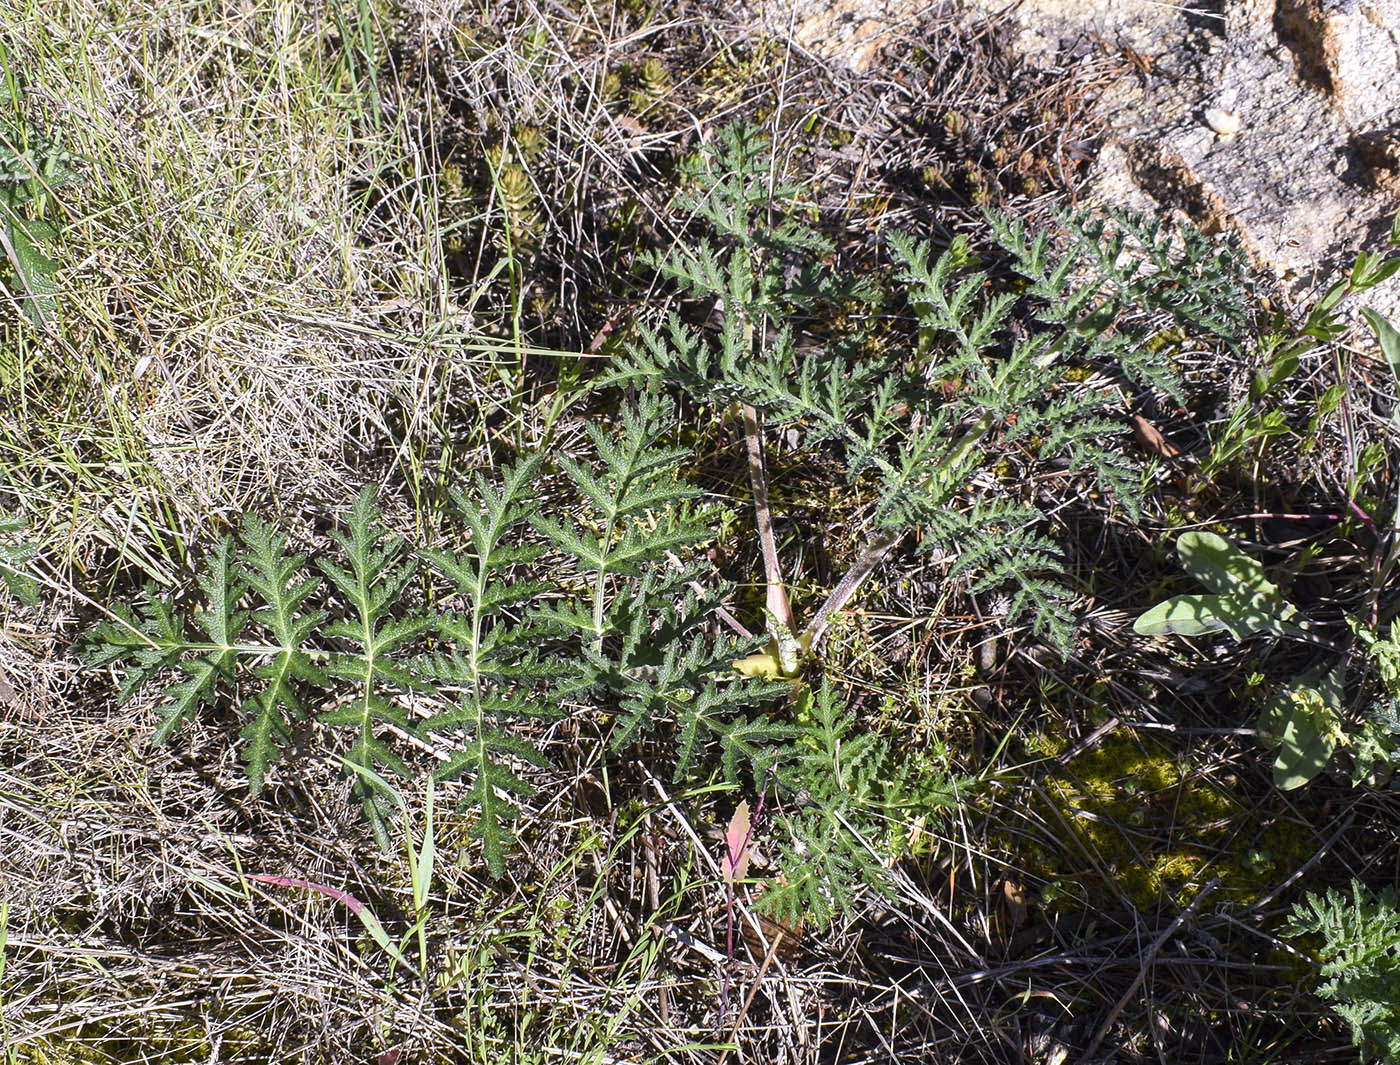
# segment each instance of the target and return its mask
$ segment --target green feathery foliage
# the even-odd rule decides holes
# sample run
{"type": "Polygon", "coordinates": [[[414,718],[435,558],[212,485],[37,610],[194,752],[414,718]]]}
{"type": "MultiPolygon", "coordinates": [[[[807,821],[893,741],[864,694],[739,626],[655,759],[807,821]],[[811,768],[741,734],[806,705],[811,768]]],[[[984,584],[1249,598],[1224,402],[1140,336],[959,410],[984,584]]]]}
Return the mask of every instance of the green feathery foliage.
{"type": "Polygon", "coordinates": [[[1320,951],[1322,983],[1316,990],[1350,1026],[1354,1044],[1362,1049],[1363,1060],[1400,1061],[1400,915],[1394,892],[1388,889],[1375,898],[1358,882],[1353,880],[1350,900],[1332,888],[1323,897],[1309,892],[1305,904],[1296,904],[1282,932],[1289,936],[1316,935],[1323,937],[1320,951]]]}
{"type": "Polygon", "coordinates": [[[240,654],[260,654],[267,649],[240,641],[249,613],[236,607],[247,586],[234,565],[234,543],[227,535],[206,554],[203,571],[195,579],[204,599],[188,619],[179,611],[174,596],[162,597],[153,585],[146,585],[135,611],[119,603],[112,608],[113,619],[103,622],[89,634],[86,657],[89,664],[98,667],[124,661],[125,672],[118,689],[118,703],[125,703],[147,684],[170,671],[182,677],[166,687],[153,740],[163,744],[183,724],[193,718],[201,706],[215,702],[221,681],[232,682],[235,662],[240,654]],[[192,621],[198,633],[189,633],[188,622],[192,621]]]}
{"type": "Polygon", "coordinates": [[[1106,219],[1061,211],[1057,216],[1065,247],[1057,250],[1046,230],[1029,240],[1025,225],[988,212],[987,216],[1002,247],[1012,255],[1016,271],[1026,277],[1038,320],[1060,330],[1058,342],[1066,354],[1100,362],[1116,362],[1131,383],[1158,388],[1179,402],[1184,400],[1180,375],[1151,339],[1161,334],[1164,318],[1180,330],[1184,339],[1213,338],[1238,351],[1250,334],[1248,261],[1236,237],[1215,243],[1190,226],[1168,228],[1162,219],[1119,210],[1106,219]]]}
{"type": "Polygon", "coordinates": [[[315,665],[305,649],[312,635],[327,618],[325,610],[304,611],[304,604],[321,589],[319,578],[301,575],[306,559],[305,553],[286,554],[286,537],[250,514],[244,521],[241,538],[246,549],[245,582],[266,604],[252,612],[252,619],[275,638],[279,651],[253,671],[266,685],[244,705],[251,707],[251,719],[242,734],[250,791],[255,795],[261,791],[268,766],[280,758],[283,746],[291,737],[291,724],[307,718],[297,691],[297,682],[324,688],[328,682],[325,672],[315,665]]]}
{"type": "Polygon", "coordinates": [[[895,292],[909,336],[873,335],[868,312],[886,298],[871,284],[832,271],[833,244],[797,219],[803,190],[774,173],[768,144],[752,127],[734,125],[684,168],[687,204],[710,233],[654,261],[663,275],[719,312],[713,337],[674,318],[643,338],[601,385],[616,422],[588,421],[585,448],[557,458],[556,477],[536,454],[452,497],[466,530],[465,546],[413,555],[383,528],[372,490],[362,493],[333,539],[338,558],[288,554],[284,537],[252,518],[208,553],[191,614],[155,592],[96,631],[93,661],[127,663],[121,696],[172,672],[155,737],[161,742],[203,708],[224,698],[240,712],[249,787],[256,792],[298,728],[311,721],[350,733],[345,763],[380,840],[391,811],[380,770],[409,774],[398,740],[446,739],[452,746],[437,776],[464,780],[488,868],[502,874],[519,802],[531,793],[524,769],[544,758],[528,738],[528,722],[572,712],[605,715],[613,751],[659,742],[675,779],[716,774],[746,787],[776,777],[784,810],[783,877],[764,905],[821,922],[849,904],[861,884],[886,885],[893,827],[951,802],[946,777],[920,782],[883,739],[864,734],[829,685],[785,703],[792,684],[749,680],[733,664],[758,646],[723,634],[714,609],[728,596],[701,550],[716,524],[685,477],[693,453],[679,444],[674,405],[658,393],[664,379],[715,407],[739,401],[838,461],[868,497],[873,547],[853,570],[858,581],[903,531],[919,527],[925,544],[946,549],[974,592],[1007,589],[1005,622],[1022,620],[1062,648],[1074,628],[1058,552],[1033,501],[987,468],[1030,451],[1041,464],[1065,459],[1132,507],[1137,473],[1106,441],[1123,429],[1122,391],[1084,377],[1107,366],[1126,379],[1175,388],[1169,365],[1115,339],[1134,329],[1135,301],[1156,301],[1171,320],[1203,320],[1224,334],[1235,319],[1209,308],[1205,245],[1188,237],[1183,258],[1153,229],[1125,219],[1119,226],[1145,248],[1141,267],[1130,268],[1126,241],[1103,228],[1067,218],[1070,252],[1054,261],[1045,237],[1029,243],[1018,226],[999,230],[1031,283],[1025,294],[996,293],[961,239],[936,258],[926,243],[893,237],[895,292]],[[404,599],[426,563],[451,590],[413,610],[404,599]],[[1015,336],[1010,317],[1023,299],[1040,301],[1045,330],[1015,336]],[[1144,278],[1183,274],[1181,296],[1159,294],[1144,278]],[[636,400],[603,389],[625,381],[636,400]]]}
{"type": "Polygon", "coordinates": [[[961,238],[936,259],[927,243],[893,235],[896,295],[912,310],[912,344],[875,339],[862,324],[881,297],[869,284],[843,278],[825,265],[836,252],[830,242],[795,219],[802,189],[773,176],[768,144],[752,127],[732,126],[688,168],[685,205],[713,231],[654,260],[662,275],[719,313],[718,335],[709,336],[674,316],[660,329],[647,330],[613,380],[663,378],[717,408],[739,400],[761,412],[768,425],[798,430],[809,446],[827,448],[843,461],[848,479],[875,487],[871,521],[877,530],[923,529],[923,545],[955,554],[954,574],[969,574],[973,592],[1007,588],[1006,625],[1023,620],[1061,649],[1068,648],[1074,624],[1059,554],[1033,501],[984,475],[988,467],[1028,446],[1041,465],[1066,459],[1135,513],[1141,477],[1114,441],[1128,430],[1123,389],[1077,379],[1109,362],[1131,381],[1151,383],[1175,395],[1180,385],[1168,358],[1134,331],[1165,316],[1235,338],[1243,327],[1235,253],[1212,249],[1199,235],[1186,234],[1182,253],[1152,224],[1123,215],[1118,230],[1071,216],[1063,219],[1071,250],[1055,260],[1046,235],[1028,243],[1023,228],[993,219],[996,230],[1032,283],[1026,293],[988,293],[990,281],[961,238]],[[1011,314],[1025,300],[1037,301],[1046,330],[1013,337],[1011,314]],[[844,336],[817,335],[824,320],[857,319],[844,336]],[[1142,244],[1141,257],[1130,255],[1127,236],[1142,244]]]}
{"type": "Polygon", "coordinates": [[[297,729],[311,720],[351,733],[344,761],[377,838],[387,847],[391,806],[381,769],[406,777],[410,771],[393,738],[449,737],[453,748],[436,776],[469,781],[463,804],[480,815],[473,829],[492,873],[502,875],[518,800],[532,792],[517,767],[545,760],[514,725],[559,714],[565,706],[593,707],[615,717],[614,748],[663,727],[675,735],[675,778],[695,772],[713,748],[724,775],[736,780],[746,766],[763,773],[794,730],[756,711],[765,700],[789,690],[786,684],[761,685],[735,674],[731,662],[751,647],[711,635],[713,607],[728,591],[714,587],[708,561],[683,563],[713,532],[679,473],[690,452],[664,443],[676,431],[670,403],[644,393],[635,409],[625,408],[615,436],[590,425],[591,457],[559,461],[578,508],[573,518],[547,519],[538,512],[542,456],[530,457],[505,470],[496,484],[478,475],[472,489],[450,493],[469,537],[459,550],[435,549],[414,556],[382,526],[373,490],[365,488],[332,538],[340,558],[317,557],[312,575],[305,553],[288,553],[285,535],[252,516],[209,551],[197,582],[200,593],[187,617],[177,598],[148,589],[134,611],[121,606],[89,636],[88,661],[125,666],[119,696],[123,701],[162,676],[177,676],[165,689],[154,739],[162,743],[203,708],[223,702],[238,708],[249,789],[256,794],[297,729]],[[423,560],[451,585],[452,592],[416,611],[404,601],[423,560]],[[410,694],[420,702],[416,715],[404,708],[410,694]],[[544,568],[552,578],[547,584],[533,578],[544,568]]]}
{"type": "Polygon", "coordinates": [[[514,568],[527,566],[541,554],[542,547],[518,543],[519,530],[533,517],[540,456],[534,456],[504,471],[498,488],[477,475],[474,495],[454,488],[452,498],[471,535],[464,553],[435,550],[423,553],[434,568],[452,582],[465,604],[462,611],[443,613],[435,623],[445,650],[434,656],[426,671],[438,682],[460,688],[458,707],[432,717],[426,728],[456,735],[457,749],[437,774],[441,779],[470,778],[470,789],[463,803],[480,811],[473,835],[481,840],[488,866],[494,875],[502,875],[510,835],[507,823],[518,815],[518,809],[506,796],[526,796],[533,790],[511,767],[509,759],[540,764],[544,760],[535,748],[505,729],[510,720],[553,715],[553,708],[530,695],[535,682],[553,673],[534,651],[542,632],[538,625],[515,620],[514,615],[547,591],[549,585],[512,577],[514,568]]]}
{"type": "MultiPolygon", "coordinates": [[[[664,444],[675,428],[671,403],[644,391],[635,410],[624,408],[616,441],[594,423],[587,430],[596,455],[597,474],[578,460],[561,457],[560,464],[580,498],[578,517],[557,521],[536,516],[533,523],[568,560],[558,571],[561,585],[578,587],[577,594],[540,609],[536,617],[554,628],[567,645],[555,691],[558,700],[595,699],[618,717],[611,743],[616,750],[665,721],[676,726],[675,779],[692,772],[700,749],[710,740],[719,741],[725,775],[734,779],[742,762],[754,766],[757,775],[771,758],[771,745],[787,737],[785,726],[741,712],[785,687],[748,683],[734,673],[731,663],[743,650],[733,639],[709,639],[703,631],[711,622],[697,579],[707,576],[708,564],[682,561],[713,535],[705,513],[694,506],[695,489],[684,483],[678,471],[690,458],[689,450],[664,444]]],[[[716,603],[726,592],[720,588],[704,600],[716,603]]]]}
{"type": "Polygon", "coordinates": [[[369,772],[358,774],[353,785],[383,846],[390,846],[385,820],[393,811],[390,798],[373,781],[372,771],[381,764],[403,778],[411,776],[409,769],[375,727],[384,724],[406,734],[415,731],[407,711],[385,693],[427,690],[427,685],[416,677],[413,664],[395,659],[395,653],[433,624],[431,616],[411,612],[396,616],[405,589],[416,573],[416,566],[405,557],[406,547],[381,524],[373,487],[364,488],[348,516],[349,532],[337,529],[331,533],[350,563],[347,569],[328,559],[318,559],[318,567],[346,600],[350,611],[326,625],[324,635],[355,649],[330,653],[324,668],[329,675],[355,685],[349,702],[318,715],[322,724],[355,728],[355,737],[346,762],[369,772]]]}
{"type": "Polygon", "coordinates": [[[307,571],[305,553],[287,554],[286,537],[255,517],[244,520],[238,540],[227,534],[207,554],[196,581],[200,594],[187,616],[177,595],[163,595],[149,585],[133,610],[118,603],[111,619],[95,627],[85,643],[89,664],[124,666],[117,698],[124,703],[151,682],[173,673],[177,679],[165,688],[153,741],[162,744],[202,709],[226,701],[236,707],[242,720],[243,758],[251,792],[262,791],[268,771],[313,706],[319,724],[354,729],[345,762],[378,839],[387,847],[389,799],[375,790],[380,767],[405,776],[409,769],[385,737],[385,732],[416,733],[416,726],[393,696],[430,690],[404,649],[432,623],[430,618],[403,608],[404,592],[418,568],[382,526],[372,487],[363,490],[347,517],[348,530],[331,533],[346,564],[323,558],[316,560],[325,582],[307,571]]]}
{"type": "Polygon", "coordinates": [[[847,596],[905,530],[921,529],[924,543],[946,549],[974,592],[1007,590],[1006,624],[1023,620],[1062,649],[1071,639],[1070,593],[1044,518],[1022,488],[1040,464],[1064,461],[1133,507],[1138,473],[1106,440],[1123,430],[1123,390],[1095,373],[1175,388],[1169,362],[1117,339],[1133,331],[1139,302],[1174,321],[1203,321],[1222,335],[1234,322],[1229,310],[1212,309],[1206,245],[1188,237],[1182,254],[1153,228],[1124,219],[1119,228],[1146,248],[1136,269],[1123,239],[1084,221],[1065,220],[1071,250],[1053,263],[1049,243],[1006,225],[999,230],[1031,282],[1025,293],[996,292],[962,239],[936,257],[927,244],[895,236],[891,295],[835,271],[833,243],[799,221],[803,189],[776,174],[768,142],[749,126],[733,125],[683,168],[686,202],[708,234],[653,261],[662,274],[719,315],[713,335],[673,319],[641,340],[596,389],[613,421],[589,420],[584,445],[547,469],[539,453],[451,495],[466,532],[461,545],[414,554],[384,528],[372,489],[362,492],[321,558],[288,552],[285,536],[252,517],[207,553],[192,606],[149,589],[134,611],[120,608],[91,638],[91,661],[125,666],[121,698],[164,677],[158,743],[213,703],[237,709],[250,790],[258,792],[294,736],[314,723],[347,734],[343,761],[378,838],[388,845],[386,773],[409,775],[404,741],[450,745],[437,777],[463,780],[487,866],[501,875],[519,803],[530,794],[527,767],[545,760],[530,738],[531,723],[568,713],[597,714],[610,725],[611,750],[663,751],[673,778],[720,777],[747,787],[778,781],[783,879],[764,898],[774,911],[823,923],[864,885],[890,885],[883,863],[899,853],[900,827],[952,801],[946,776],[921,781],[886,738],[866,735],[828,683],[795,698],[791,681],[755,682],[734,666],[761,642],[727,636],[716,609],[729,594],[701,549],[717,524],[686,477],[694,455],[683,445],[664,380],[715,407],[745,403],[751,470],[761,470],[763,420],[840,464],[867,500],[872,543],[843,584],[847,596]],[[1023,300],[1039,301],[1046,329],[1019,336],[1010,319],[1023,300]],[[1180,275],[1180,296],[1157,291],[1145,278],[1180,275]],[[409,604],[410,587],[430,589],[422,605],[409,604]],[[882,302],[904,312],[872,322],[882,302]]]}
{"type": "Polygon", "coordinates": [[[236,642],[241,635],[248,619],[247,611],[235,608],[247,588],[234,564],[234,547],[232,537],[224,536],[205,559],[205,571],[198,576],[197,582],[204,595],[204,606],[195,610],[192,617],[195,627],[207,638],[194,645],[201,653],[180,660],[180,670],[186,678],[168,687],[165,694],[168,700],[155,735],[155,743],[163,743],[175,729],[194,715],[201,705],[213,702],[219,679],[231,680],[236,651],[236,642]]]}
{"type": "Polygon", "coordinates": [[[162,743],[203,708],[223,700],[238,708],[249,789],[257,794],[298,726],[309,720],[351,732],[346,761],[375,833],[386,842],[389,810],[379,771],[410,772],[392,737],[450,736],[453,748],[437,776],[470,781],[464,804],[480,813],[474,830],[492,873],[502,874],[516,800],[532,791],[515,767],[544,758],[511,724],[556,715],[564,705],[596,706],[616,716],[615,748],[659,727],[676,730],[675,777],[693,772],[712,742],[731,780],[747,765],[765,767],[792,730],[753,710],[787,685],[758,685],[735,674],[730,662],[749,647],[709,636],[713,606],[727,590],[702,590],[709,563],[680,563],[713,534],[679,473],[690,452],[663,443],[676,429],[670,404],[645,394],[636,409],[624,410],[616,437],[590,426],[591,460],[560,459],[578,503],[576,518],[545,519],[537,509],[542,457],[525,458],[493,484],[478,475],[473,490],[451,492],[469,537],[463,550],[426,550],[421,557],[451,584],[454,596],[419,612],[408,608],[404,594],[421,568],[382,526],[372,488],[362,492],[333,540],[341,559],[318,557],[310,574],[305,553],[288,553],[285,536],[257,518],[245,518],[238,540],[226,535],[208,554],[197,582],[200,594],[188,617],[175,598],[148,589],[135,611],[121,607],[89,640],[89,662],[124,665],[121,700],[171,672],[154,739],[162,743]],[[552,545],[548,585],[531,578],[546,544],[528,542],[532,527],[552,545]],[[401,696],[421,695],[421,714],[410,715],[401,696]],[[413,653],[430,636],[433,653],[413,653]]]}
{"type": "Polygon", "coordinates": [[[792,812],[777,815],[782,828],[779,864],[783,875],[768,885],[757,905],[790,925],[802,918],[824,926],[835,913],[851,911],[856,894],[864,888],[890,895],[893,885],[885,861],[905,856],[903,842],[886,843],[894,832],[901,841],[910,822],[956,805],[956,788],[945,775],[928,775],[917,781],[902,753],[884,737],[858,732],[854,716],[828,679],[814,692],[806,688],[799,697],[798,717],[809,721],[784,752],[778,780],[794,798],[792,812]]]}
{"type": "Polygon", "coordinates": [[[36,549],[22,538],[28,527],[22,518],[0,511],[0,583],[7,587],[12,595],[27,605],[34,605],[38,599],[38,584],[25,570],[29,562],[36,553],[36,549]]]}

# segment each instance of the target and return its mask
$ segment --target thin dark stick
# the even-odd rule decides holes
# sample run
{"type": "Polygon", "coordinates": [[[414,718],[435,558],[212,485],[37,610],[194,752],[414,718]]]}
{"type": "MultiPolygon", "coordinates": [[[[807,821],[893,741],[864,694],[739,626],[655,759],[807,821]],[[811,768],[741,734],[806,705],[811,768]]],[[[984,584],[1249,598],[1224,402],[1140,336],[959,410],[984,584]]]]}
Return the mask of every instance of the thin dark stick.
{"type": "Polygon", "coordinates": [[[1138,974],[1129,988],[1113,1007],[1097,1031],[1083,1058],[1086,1062],[1092,1059],[1123,1010],[1145,981],[1147,973],[1159,952],[1206,896],[1213,892],[1220,882],[1219,878],[1213,878],[1197,894],[1191,902],[1156,939],[1143,957],[1138,974]]]}

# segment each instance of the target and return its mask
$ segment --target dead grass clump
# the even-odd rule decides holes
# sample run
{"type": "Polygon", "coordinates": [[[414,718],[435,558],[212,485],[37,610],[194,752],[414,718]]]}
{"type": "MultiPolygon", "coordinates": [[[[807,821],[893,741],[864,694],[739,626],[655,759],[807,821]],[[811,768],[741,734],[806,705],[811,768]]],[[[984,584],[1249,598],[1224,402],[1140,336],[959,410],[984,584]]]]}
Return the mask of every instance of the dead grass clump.
{"type": "Polygon", "coordinates": [[[41,335],[7,318],[5,343],[18,351],[0,423],[10,460],[3,466],[10,491],[22,495],[40,537],[92,573],[126,565],[168,582],[201,529],[255,504],[296,514],[345,495],[381,457],[408,485],[421,485],[431,427],[452,424],[452,395],[475,391],[473,357],[454,335],[466,313],[446,294],[429,195],[381,188],[389,159],[424,157],[422,125],[389,121],[374,104],[319,6],[250,7],[234,15],[211,7],[129,6],[122,21],[94,23],[86,4],[37,5],[17,25],[9,59],[42,123],[82,159],[80,180],[62,190],[55,217],[62,218],[60,320],[41,335]],[[374,211],[392,194],[393,222],[374,211]]]}

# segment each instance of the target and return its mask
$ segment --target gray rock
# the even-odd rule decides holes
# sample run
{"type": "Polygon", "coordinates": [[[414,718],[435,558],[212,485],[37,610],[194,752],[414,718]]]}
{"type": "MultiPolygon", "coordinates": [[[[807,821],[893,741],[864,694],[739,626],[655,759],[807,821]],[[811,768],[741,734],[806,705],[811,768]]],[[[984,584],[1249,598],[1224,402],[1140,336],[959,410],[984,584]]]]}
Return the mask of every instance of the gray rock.
{"type": "MultiPolygon", "coordinates": [[[[1400,0],[1250,0],[1202,5],[1216,10],[1193,11],[1151,0],[1023,0],[1011,13],[1021,28],[1014,40],[1026,59],[1049,65],[1087,39],[1126,55],[1147,56],[1147,63],[1121,63],[1122,72],[1098,104],[1117,136],[1099,155],[1090,195],[1107,204],[1179,211],[1207,231],[1238,232],[1259,266],[1271,271],[1299,298],[1349,265],[1359,250],[1381,250],[1400,202],[1400,0]]],[[[1400,319],[1400,278],[1366,296],[1366,301],[1400,319]]],[[[963,0],[964,17],[985,18],[1005,8],[997,0],[963,0]]]]}
{"type": "Polygon", "coordinates": [[[930,11],[929,0],[758,0],[755,10],[749,13],[750,19],[767,32],[790,39],[806,52],[858,72],[868,70],[881,50],[900,33],[913,29],[921,17],[930,11]]]}

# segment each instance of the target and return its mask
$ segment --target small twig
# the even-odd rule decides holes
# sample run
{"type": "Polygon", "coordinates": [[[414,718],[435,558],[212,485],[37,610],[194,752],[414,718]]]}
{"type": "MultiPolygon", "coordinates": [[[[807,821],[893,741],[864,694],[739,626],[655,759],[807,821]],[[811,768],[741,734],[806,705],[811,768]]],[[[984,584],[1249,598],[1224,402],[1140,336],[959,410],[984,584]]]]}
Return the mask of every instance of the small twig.
{"type": "Polygon", "coordinates": [[[745,857],[750,847],[762,813],[767,790],[773,777],[774,767],[770,766],[744,837],[737,849],[731,847],[726,834],[725,845],[726,852],[722,864],[726,889],[726,954],[727,964],[721,991],[720,1010],[721,1018],[727,1011],[728,996],[735,956],[734,949],[734,926],[735,880],[746,864],[745,857]]]}
{"type": "MultiPolygon", "coordinates": [[[[1342,514],[1331,512],[1305,513],[1271,512],[1256,512],[1230,516],[1224,520],[1229,521],[1262,520],[1317,521],[1341,521],[1342,514]]],[[[1352,502],[1351,506],[1365,521],[1370,522],[1369,516],[1352,502]]],[[[1214,522],[1198,522],[1188,527],[1194,528],[1198,527],[1207,528],[1214,522]]]]}
{"type": "MultiPolygon", "coordinates": [[[[779,929],[772,943],[768,948],[755,980],[731,1027],[728,1041],[736,1046],[739,1030],[762,983],[767,971],[770,967],[785,936],[783,931],[779,929]]],[[[722,1052],[717,1065],[723,1065],[731,1050],[727,1046],[722,1052]]]]}
{"type": "Polygon", "coordinates": [[[619,310],[608,319],[594,336],[587,349],[587,354],[592,355],[599,351],[608,337],[617,327],[625,316],[625,310],[619,310]]]}
{"type": "MultiPolygon", "coordinates": [[[[717,617],[742,639],[750,640],[754,638],[752,633],[740,622],[733,615],[722,603],[715,607],[714,613],[717,617]]],[[[697,595],[701,602],[707,601],[708,596],[706,591],[698,581],[690,581],[688,585],[697,595]]]]}
{"type": "Polygon", "coordinates": [[[1350,814],[1319,850],[1289,875],[1286,879],[1246,908],[1245,912],[1257,912],[1270,903],[1299,880],[1331,851],[1333,847],[1351,828],[1355,820],[1355,814],[1350,814]]]}
{"type": "Polygon", "coordinates": [[[1189,904],[1155,940],[1142,959],[1138,974],[1128,989],[1111,1010],[1097,1031],[1082,1059],[1087,1062],[1092,1059],[1120,1014],[1145,981],[1148,972],[1160,950],[1204,899],[1221,883],[1218,877],[1212,879],[1200,890],[1189,904]]]}

